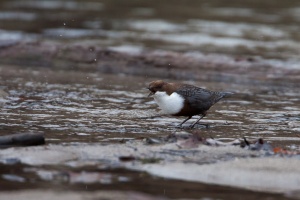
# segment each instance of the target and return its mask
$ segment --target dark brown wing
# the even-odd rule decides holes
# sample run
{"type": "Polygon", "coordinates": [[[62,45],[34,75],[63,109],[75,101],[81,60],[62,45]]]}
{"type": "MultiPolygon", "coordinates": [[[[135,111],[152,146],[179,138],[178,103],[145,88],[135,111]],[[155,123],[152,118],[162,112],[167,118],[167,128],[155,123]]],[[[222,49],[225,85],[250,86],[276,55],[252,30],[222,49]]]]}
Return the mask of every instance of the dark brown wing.
{"type": "Polygon", "coordinates": [[[217,92],[212,91],[197,87],[190,85],[182,85],[181,87],[176,90],[176,92],[184,97],[189,105],[195,109],[197,109],[198,112],[202,112],[206,111],[213,105],[222,98],[224,97],[223,93],[217,92]]]}

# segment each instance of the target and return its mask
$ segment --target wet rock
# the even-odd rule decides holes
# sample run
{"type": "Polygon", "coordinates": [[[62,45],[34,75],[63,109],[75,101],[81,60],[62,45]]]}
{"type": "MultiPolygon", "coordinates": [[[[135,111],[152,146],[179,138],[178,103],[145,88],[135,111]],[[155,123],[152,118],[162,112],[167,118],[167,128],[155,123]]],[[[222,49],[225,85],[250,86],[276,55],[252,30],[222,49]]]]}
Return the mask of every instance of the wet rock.
{"type": "MultiPolygon", "coordinates": [[[[177,143],[167,143],[159,145],[146,145],[142,142],[136,141],[132,141],[124,144],[98,145],[49,145],[45,147],[27,147],[21,150],[17,148],[3,149],[0,153],[2,159],[18,158],[23,163],[31,165],[64,165],[69,166],[70,161],[77,161],[77,164],[89,161],[94,161],[91,163],[105,164],[106,166],[123,167],[140,171],[145,171],[152,174],[168,178],[180,179],[190,181],[195,181],[248,188],[254,190],[278,192],[283,192],[299,187],[300,174],[299,170],[300,160],[296,157],[287,158],[285,157],[261,157],[265,155],[263,151],[250,151],[234,145],[216,146],[198,145],[187,146],[190,148],[180,148],[177,143]]],[[[73,176],[73,181],[97,181],[101,180],[101,175],[76,173],[68,173],[62,177],[68,177],[73,176]],[[97,180],[93,179],[98,176],[97,180]]],[[[58,180],[54,177],[60,177],[53,172],[50,172],[52,179],[58,180]]],[[[194,135],[197,141],[199,141],[198,137],[194,135]]],[[[185,140],[189,141],[190,138],[185,140]]]]}
{"type": "Polygon", "coordinates": [[[2,136],[0,136],[0,148],[6,147],[21,146],[30,146],[41,145],[45,144],[45,141],[44,134],[38,133],[17,133],[19,134],[14,134],[2,136]]]}
{"type": "Polygon", "coordinates": [[[19,159],[22,163],[27,164],[33,165],[58,164],[71,160],[76,159],[78,155],[68,151],[64,152],[57,150],[51,148],[52,150],[47,149],[50,147],[39,147],[33,148],[25,147],[21,149],[23,150],[16,148],[11,148],[2,150],[0,154],[1,154],[2,158],[7,159],[19,159]]]}
{"type": "Polygon", "coordinates": [[[288,191],[297,190],[300,186],[300,172],[298,166],[300,163],[300,159],[280,158],[257,158],[255,159],[238,159],[227,162],[219,162],[215,164],[207,164],[203,165],[191,164],[187,165],[183,163],[170,163],[163,165],[152,165],[132,166],[132,168],[143,170],[155,175],[167,178],[182,179],[192,181],[198,181],[213,184],[222,184],[237,187],[245,187],[249,189],[260,191],[269,191],[279,193],[288,191]]]}

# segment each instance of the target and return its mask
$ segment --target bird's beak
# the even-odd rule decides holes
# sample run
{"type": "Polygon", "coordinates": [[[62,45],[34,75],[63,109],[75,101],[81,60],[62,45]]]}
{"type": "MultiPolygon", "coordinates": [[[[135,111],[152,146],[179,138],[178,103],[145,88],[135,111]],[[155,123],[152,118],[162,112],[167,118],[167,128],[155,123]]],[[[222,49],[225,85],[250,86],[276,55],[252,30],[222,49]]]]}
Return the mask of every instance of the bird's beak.
{"type": "Polygon", "coordinates": [[[149,97],[155,94],[155,93],[151,91],[148,96],[149,97]]]}
{"type": "Polygon", "coordinates": [[[148,96],[149,97],[155,94],[155,92],[151,91],[151,89],[149,87],[146,89],[150,90],[150,92],[148,96]]]}

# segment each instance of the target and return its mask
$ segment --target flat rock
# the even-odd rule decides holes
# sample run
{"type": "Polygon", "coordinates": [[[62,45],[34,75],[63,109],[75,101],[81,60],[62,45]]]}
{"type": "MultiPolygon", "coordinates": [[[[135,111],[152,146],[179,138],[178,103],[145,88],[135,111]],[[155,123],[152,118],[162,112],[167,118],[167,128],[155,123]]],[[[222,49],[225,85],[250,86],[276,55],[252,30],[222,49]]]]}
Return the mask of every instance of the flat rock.
{"type": "Polygon", "coordinates": [[[42,146],[44,147],[32,147],[22,148],[20,147],[1,150],[0,156],[2,161],[6,160],[7,159],[12,159],[12,158],[20,160],[22,163],[32,165],[53,165],[76,159],[78,158],[77,154],[70,151],[66,151],[55,149],[51,147],[50,148],[46,147],[42,146]]]}
{"type": "Polygon", "coordinates": [[[246,159],[237,159],[233,161],[225,162],[220,162],[212,164],[207,164],[201,165],[190,163],[173,163],[137,165],[131,167],[133,169],[142,170],[154,175],[162,177],[176,179],[214,184],[231,186],[236,187],[249,189],[257,191],[265,191],[277,193],[282,193],[291,192],[300,188],[300,170],[299,168],[300,160],[291,158],[248,158],[246,159]]]}
{"type": "Polygon", "coordinates": [[[145,171],[151,174],[167,178],[216,184],[244,188],[258,191],[262,191],[278,193],[289,192],[300,188],[300,161],[297,156],[288,158],[274,156],[262,157],[264,153],[260,151],[252,151],[241,148],[237,146],[226,146],[220,147],[200,145],[196,148],[184,149],[180,148],[177,143],[171,143],[160,145],[146,145],[140,141],[133,141],[123,144],[117,144],[101,145],[97,144],[85,145],[52,145],[21,148],[11,148],[0,151],[1,160],[17,158],[23,163],[31,165],[41,165],[45,164],[52,165],[69,165],[70,161],[79,165],[88,161],[98,162],[99,164],[116,165],[132,170],[145,171]],[[132,158],[126,160],[125,157],[132,158]]]}

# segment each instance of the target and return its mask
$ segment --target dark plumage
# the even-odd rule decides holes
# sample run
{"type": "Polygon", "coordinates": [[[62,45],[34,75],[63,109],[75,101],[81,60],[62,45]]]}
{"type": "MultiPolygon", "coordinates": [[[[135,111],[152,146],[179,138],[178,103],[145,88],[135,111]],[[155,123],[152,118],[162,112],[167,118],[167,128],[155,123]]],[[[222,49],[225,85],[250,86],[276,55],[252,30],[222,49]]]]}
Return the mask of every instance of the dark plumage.
{"type": "Polygon", "coordinates": [[[168,104],[172,104],[171,100],[172,101],[176,102],[173,110],[176,111],[168,113],[174,116],[187,116],[188,118],[181,123],[180,126],[187,121],[194,115],[201,115],[199,119],[194,123],[193,123],[191,127],[194,127],[196,123],[198,123],[206,114],[206,113],[210,108],[212,106],[220,100],[220,99],[231,96],[233,94],[230,92],[220,92],[212,91],[197,87],[192,85],[175,83],[168,83],[161,80],[157,80],[150,83],[148,89],[152,92],[148,95],[154,95],[154,98],[160,107],[165,111],[166,110],[168,111],[173,108],[168,108],[168,104]],[[178,104],[178,110],[176,107],[178,104]]]}

